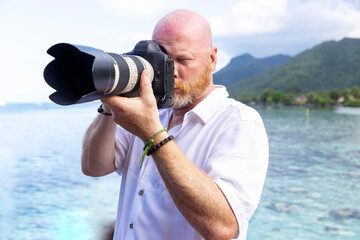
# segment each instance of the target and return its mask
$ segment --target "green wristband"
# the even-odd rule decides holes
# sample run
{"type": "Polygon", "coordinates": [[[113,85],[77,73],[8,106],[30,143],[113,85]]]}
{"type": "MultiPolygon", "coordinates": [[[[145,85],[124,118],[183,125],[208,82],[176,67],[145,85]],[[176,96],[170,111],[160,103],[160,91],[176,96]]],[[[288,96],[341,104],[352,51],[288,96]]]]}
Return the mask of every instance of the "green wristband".
{"type": "Polygon", "coordinates": [[[145,145],[143,149],[144,151],[142,158],[141,164],[140,166],[140,170],[142,166],[146,155],[148,151],[152,146],[154,144],[154,140],[157,135],[164,131],[167,131],[167,128],[163,128],[152,136],[145,145]]]}

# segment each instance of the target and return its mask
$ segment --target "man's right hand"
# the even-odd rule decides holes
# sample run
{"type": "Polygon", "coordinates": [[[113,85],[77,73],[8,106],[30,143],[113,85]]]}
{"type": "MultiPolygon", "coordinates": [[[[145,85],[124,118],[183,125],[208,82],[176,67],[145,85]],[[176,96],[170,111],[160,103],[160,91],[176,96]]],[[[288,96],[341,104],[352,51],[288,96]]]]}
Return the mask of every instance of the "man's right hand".
{"type": "Polygon", "coordinates": [[[157,105],[156,102],[148,72],[145,69],[142,73],[140,81],[140,97],[130,98],[118,96],[111,96],[101,99],[105,106],[110,109],[114,121],[126,130],[136,136],[137,136],[145,142],[161,129],[163,128],[159,118],[157,105]]]}

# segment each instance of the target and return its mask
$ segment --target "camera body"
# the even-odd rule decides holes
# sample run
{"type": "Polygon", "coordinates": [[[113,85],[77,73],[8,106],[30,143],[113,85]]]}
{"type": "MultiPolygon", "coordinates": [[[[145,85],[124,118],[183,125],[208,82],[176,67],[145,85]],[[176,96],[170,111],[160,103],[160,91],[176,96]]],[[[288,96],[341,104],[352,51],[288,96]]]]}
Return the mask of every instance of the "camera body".
{"type": "MultiPolygon", "coordinates": [[[[128,55],[132,55],[141,56],[151,64],[154,72],[154,77],[152,82],[152,86],[159,108],[165,108],[172,107],[173,103],[174,79],[174,64],[172,58],[166,54],[166,50],[162,47],[152,40],[145,40],[139,42],[135,47],[133,51],[125,54],[128,55]]],[[[130,95],[125,93],[124,95],[130,95]]]]}
{"type": "Polygon", "coordinates": [[[172,58],[166,54],[166,50],[152,40],[145,40],[139,42],[132,51],[121,55],[113,53],[106,53],[101,50],[90,47],[65,43],[60,43],[53,46],[46,52],[56,58],[46,66],[44,72],[44,78],[48,85],[57,91],[48,97],[54,102],[61,105],[70,105],[93,101],[109,95],[119,95],[129,97],[135,97],[140,95],[140,91],[139,87],[141,72],[144,70],[148,70],[158,108],[167,108],[173,106],[174,76],[174,64],[172,58]]]}

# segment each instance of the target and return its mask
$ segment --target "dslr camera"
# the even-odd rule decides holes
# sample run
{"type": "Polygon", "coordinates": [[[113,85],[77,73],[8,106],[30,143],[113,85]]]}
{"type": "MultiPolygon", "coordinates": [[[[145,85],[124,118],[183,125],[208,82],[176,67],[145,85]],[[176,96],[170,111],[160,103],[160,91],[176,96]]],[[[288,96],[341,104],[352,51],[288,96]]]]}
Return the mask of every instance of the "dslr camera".
{"type": "Polygon", "coordinates": [[[109,95],[118,95],[128,97],[135,97],[140,95],[140,78],[142,70],[148,70],[154,94],[156,98],[158,108],[167,108],[173,106],[174,76],[174,64],[172,58],[166,54],[165,49],[154,41],[150,40],[139,41],[131,52],[123,54],[107,53],[98,49],[86,46],[63,43],[56,44],[48,49],[47,53],[55,58],[45,67],[44,74],[44,78],[47,84],[57,91],[48,96],[52,101],[60,105],[69,105],[83,103],[93,101],[109,95]]]}

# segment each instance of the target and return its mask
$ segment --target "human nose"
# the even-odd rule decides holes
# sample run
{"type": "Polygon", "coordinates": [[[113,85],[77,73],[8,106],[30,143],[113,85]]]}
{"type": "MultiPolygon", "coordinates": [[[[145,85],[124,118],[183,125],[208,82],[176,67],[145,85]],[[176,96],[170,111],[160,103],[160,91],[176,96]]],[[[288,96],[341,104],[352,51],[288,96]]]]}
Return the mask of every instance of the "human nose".
{"type": "Polygon", "coordinates": [[[178,62],[177,64],[174,60],[174,78],[178,78],[178,73],[179,75],[178,70],[179,69],[178,62]]]}

